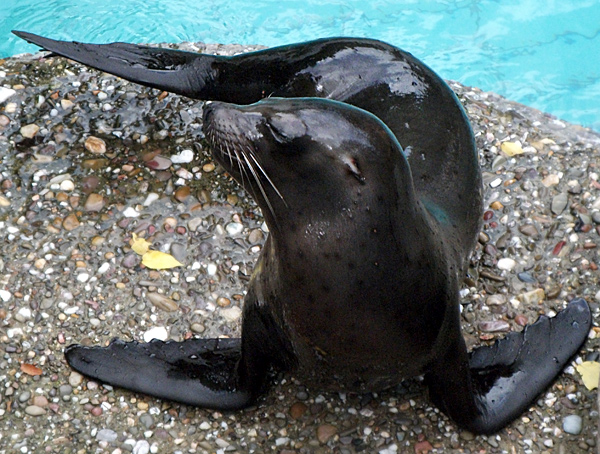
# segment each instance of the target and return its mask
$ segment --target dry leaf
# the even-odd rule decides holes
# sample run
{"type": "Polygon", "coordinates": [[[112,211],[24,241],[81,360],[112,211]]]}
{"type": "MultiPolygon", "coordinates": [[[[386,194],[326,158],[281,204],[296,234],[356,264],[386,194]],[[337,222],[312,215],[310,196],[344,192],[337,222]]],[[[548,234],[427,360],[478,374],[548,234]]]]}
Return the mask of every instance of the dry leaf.
{"type": "Polygon", "coordinates": [[[501,145],[501,149],[507,156],[511,157],[516,155],[523,154],[524,152],[521,146],[518,144],[514,142],[503,142],[501,145]]]}
{"type": "Polygon", "coordinates": [[[577,371],[581,376],[584,384],[588,390],[592,390],[598,387],[600,376],[600,362],[586,361],[581,364],[576,366],[577,371]]]}
{"type": "Polygon", "coordinates": [[[25,363],[21,363],[21,371],[25,373],[26,374],[33,376],[37,376],[41,375],[43,371],[39,368],[31,364],[25,363]]]}
{"type": "Polygon", "coordinates": [[[183,264],[176,260],[172,255],[158,251],[149,251],[143,254],[142,260],[142,264],[147,267],[153,269],[166,269],[175,267],[179,266],[183,266],[183,264]]]}
{"type": "Polygon", "coordinates": [[[140,255],[143,255],[148,252],[151,243],[142,238],[140,238],[134,233],[132,233],[132,238],[130,241],[130,247],[131,245],[133,251],[140,255]]]}

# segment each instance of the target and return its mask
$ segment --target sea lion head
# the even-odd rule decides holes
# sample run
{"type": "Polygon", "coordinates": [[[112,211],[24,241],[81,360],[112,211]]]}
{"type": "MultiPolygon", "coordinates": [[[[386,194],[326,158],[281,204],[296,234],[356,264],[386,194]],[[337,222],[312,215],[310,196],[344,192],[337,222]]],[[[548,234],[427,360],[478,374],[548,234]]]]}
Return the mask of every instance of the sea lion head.
{"type": "Polygon", "coordinates": [[[373,115],[361,109],[336,101],[314,98],[269,98],[254,104],[243,106],[218,102],[207,103],[204,109],[203,127],[215,159],[256,199],[270,227],[281,226],[298,227],[299,218],[313,225],[322,216],[330,216],[336,212],[350,214],[360,206],[364,209],[372,204],[396,204],[390,198],[402,198],[412,191],[412,181],[408,164],[395,137],[383,122],[373,115]]]}

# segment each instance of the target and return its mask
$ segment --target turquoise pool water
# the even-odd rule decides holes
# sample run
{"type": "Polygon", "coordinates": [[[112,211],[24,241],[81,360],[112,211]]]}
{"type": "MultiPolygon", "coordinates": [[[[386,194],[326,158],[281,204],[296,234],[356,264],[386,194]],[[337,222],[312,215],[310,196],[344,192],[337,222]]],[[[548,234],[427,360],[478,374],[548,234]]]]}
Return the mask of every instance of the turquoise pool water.
{"type": "Polygon", "coordinates": [[[0,57],[37,50],[10,34],[10,29],[21,29],[57,38],[93,42],[166,42],[191,41],[275,45],[329,36],[356,36],[382,39],[412,52],[444,77],[496,92],[564,119],[600,130],[600,0],[489,0],[449,1],[404,0],[400,1],[318,0],[282,1],[254,0],[0,0],[0,57]]]}

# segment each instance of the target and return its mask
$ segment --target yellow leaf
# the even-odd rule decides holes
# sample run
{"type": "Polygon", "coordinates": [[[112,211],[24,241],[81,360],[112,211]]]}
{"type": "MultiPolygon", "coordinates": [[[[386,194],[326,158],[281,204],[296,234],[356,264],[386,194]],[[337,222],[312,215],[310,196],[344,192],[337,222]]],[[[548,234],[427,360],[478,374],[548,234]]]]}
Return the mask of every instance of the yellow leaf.
{"type": "Polygon", "coordinates": [[[139,238],[135,233],[132,233],[132,240],[130,240],[130,246],[132,247],[133,251],[140,255],[144,255],[148,251],[151,244],[143,238],[139,238]]]}
{"type": "Polygon", "coordinates": [[[523,154],[524,152],[521,146],[518,144],[514,142],[503,142],[501,145],[501,149],[507,156],[511,157],[516,155],[523,154]]]}
{"type": "Polygon", "coordinates": [[[600,362],[586,361],[581,364],[576,366],[577,370],[581,376],[584,384],[588,390],[592,390],[598,387],[600,376],[600,362]]]}
{"type": "Polygon", "coordinates": [[[142,260],[142,264],[149,268],[154,269],[166,269],[175,267],[179,266],[183,266],[183,264],[176,260],[172,255],[157,251],[150,250],[143,255],[142,260]]]}

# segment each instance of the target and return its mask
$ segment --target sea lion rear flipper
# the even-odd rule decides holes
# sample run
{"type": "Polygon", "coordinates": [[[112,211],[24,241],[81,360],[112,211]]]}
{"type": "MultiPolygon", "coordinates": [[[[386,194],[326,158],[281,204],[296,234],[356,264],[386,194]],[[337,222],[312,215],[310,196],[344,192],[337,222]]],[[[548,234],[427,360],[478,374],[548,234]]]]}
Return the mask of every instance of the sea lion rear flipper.
{"type": "Polygon", "coordinates": [[[124,43],[100,44],[89,44],[77,42],[59,41],[22,31],[12,31],[15,35],[25,40],[57,55],[63,56],[89,66],[115,75],[136,83],[191,97],[197,97],[202,94],[202,87],[209,72],[210,64],[220,57],[196,53],[162,48],[157,48],[124,43]]]}
{"type": "Polygon", "coordinates": [[[491,346],[481,347],[471,353],[466,369],[465,355],[455,351],[439,362],[427,376],[431,396],[437,405],[463,427],[476,433],[495,433],[516,418],[548,387],[587,338],[592,323],[589,305],[582,299],[576,299],[553,318],[543,316],[520,332],[511,333],[491,346]]]}
{"type": "Polygon", "coordinates": [[[71,345],[64,351],[68,364],[82,374],[106,383],[157,397],[193,405],[224,410],[238,409],[249,405],[254,397],[248,386],[239,383],[237,367],[241,354],[241,339],[190,339],[183,342],[153,340],[148,343],[114,341],[107,347],[85,347],[78,345],[71,345]]]}

